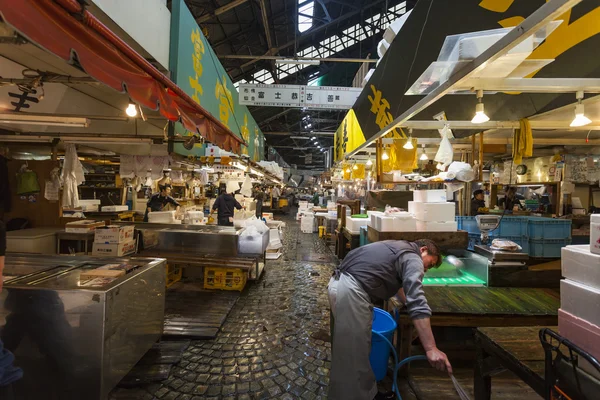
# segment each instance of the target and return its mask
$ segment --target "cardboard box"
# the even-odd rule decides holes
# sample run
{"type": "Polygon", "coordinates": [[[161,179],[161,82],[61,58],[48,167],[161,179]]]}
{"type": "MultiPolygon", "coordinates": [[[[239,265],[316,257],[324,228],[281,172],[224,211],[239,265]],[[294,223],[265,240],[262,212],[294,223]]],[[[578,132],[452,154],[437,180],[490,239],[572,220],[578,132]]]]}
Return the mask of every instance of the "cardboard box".
{"type": "Polygon", "coordinates": [[[134,225],[124,225],[122,226],[110,225],[105,227],[96,229],[94,243],[103,244],[115,244],[122,243],[130,241],[134,239],[134,225]]]}
{"type": "Polygon", "coordinates": [[[106,278],[109,277],[116,278],[125,275],[125,270],[103,269],[91,269],[93,270],[88,270],[80,272],[80,281],[88,280],[100,277],[106,278]]]}
{"type": "Polygon", "coordinates": [[[128,211],[129,209],[127,205],[112,205],[110,206],[105,206],[101,207],[101,211],[106,212],[117,212],[128,211]]]}
{"type": "Polygon", "coordinates": [[[65,231],[69,233],[88,233],[93,231],[98,228],[106,226],[104,221],[86,220],[80,220],[78,221],[70,222],[65,225],[65,231]]]}
{"type": "Polygon", "coordinates": [[[92,256],[104,256],[119,257],[131,254],[135,252],[136,246],[136,240],[130,240],[122,243],[111,244],[99,243],[93,243],[93,249],[92,256]]]}

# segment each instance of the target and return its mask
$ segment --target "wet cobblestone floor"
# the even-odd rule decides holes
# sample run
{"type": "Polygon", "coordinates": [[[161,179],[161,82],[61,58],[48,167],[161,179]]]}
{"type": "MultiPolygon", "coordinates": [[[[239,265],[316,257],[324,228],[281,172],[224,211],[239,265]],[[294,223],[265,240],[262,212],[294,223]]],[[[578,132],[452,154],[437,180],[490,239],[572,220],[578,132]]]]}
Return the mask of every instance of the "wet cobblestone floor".
{"type": "Polygon", "coordinates": [[[305,234],[300,232],[298,223],[287,217],[283,241],[283,256],[278,260],[268,260],[264,273],[260,281],[250,283],[231,312],[216,339],[192,341],[181,362],[174,366],[168,379],[162,382],[131,389],[118,388],[111,393],[110,400],[139,399],[194,400],[207,399],[301,399],[310,400],[326,398],[331,356],[329,337],[329,311],[326,287],[335,264],[332,252],[315,234],[305,234]]]}

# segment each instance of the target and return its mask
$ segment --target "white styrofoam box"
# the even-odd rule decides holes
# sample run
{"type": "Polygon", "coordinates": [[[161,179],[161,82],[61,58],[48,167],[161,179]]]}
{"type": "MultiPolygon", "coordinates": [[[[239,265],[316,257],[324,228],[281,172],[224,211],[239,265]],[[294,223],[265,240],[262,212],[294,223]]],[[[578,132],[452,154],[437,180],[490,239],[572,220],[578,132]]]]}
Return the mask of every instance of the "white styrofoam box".
{"type": "Polygon", "coordinates": [[[350,217],[346,219],[346,229],[351,232],[354,233],[360,233],[360,227],[365,226],[367,226],[367,224],[369,220],[368,218],[354,218],[350,217]]]}
{"type": "Polygon", "coordinates": [[[413,190],[413,198],[414,202],[427,203],[444,203],[447,201],[447,197],[446,190],[413,190]]]}
{"type": "Polygon", "coordinates": [[[299,201],[298,204],[299,209],[302,208],[308,208],[308,201],[299,201]]]}
{"type": "Polygon", "coordinates": [[[600,325],[600,290],[568,279],[560,281],[560,287],[561,309],[575,316],[583,319],[595,325],[600,325]]]}
{"type": "Polygon", "coordinates": [[[591,218],[592,223],[590,225],[590,249],[592,253],[596,254],[600,254],[600,222],[592,222],[598,219],[593,217],[596,215],[592,215],[591,218]]]}
{"type": "Polygon", "coordinates": [[[408,203],[409,205],[409,212],[415,215],[417,220],[431,222],[451,222],[455,221],[455,203],[448,202],[446,203],[425,203],[412,201],[408,203]]]}
{"type": "Polygon", "coordinates": [[[558,309],[558,326],[560,334],[598,359],[600,356],[600,327],[561,309],[558,309]]]}
{"type": "Polygon", "coordinates": [[[335,202],[331,201],[328,200],[327,203],[327,209],[330,210],[337,210],[337,206],[335,202]]]}
{"type": "Polygon", "coordinates": [[[148,215],[148,222],[153,223],[173,223],[175,220],[175,211],[157,211],[153,212],[149,212],[148,215]]]}
{"type": "Polygon", "coordinates": [[[130,254],[134,252],[136,247],[136,240],[131,240],[120,243],[107,244],[105,243],[94,243],[93,247],[92,256],[106,256],[119,257],[130,254]]]}
{"type": "Polygon", "coordinates": [[[129,209],[127,205],[112,205],[108,206],[103,206],[101,207],[101,211],[106,212],[115,212],[128,211],[128,209],[129,209]]]}
{"type": "Polygon", "coordinates": [[[590,253],[590,245],[577,245],[575,246],[569,246],[561,248],[561,262],[562,276],[566,278],[589,286],[600,290],[600,255],[590,253]]]}
{"type": "Polygon", "coordinates": [[[99,200],[79,200],[79,204],[84,212],[95,212],[99,211],[101,201],[99,200]]]}
{"type": "Polygon", "coordinates": [[[109,225],[109,226],[97,228],[95,231],[94,242],[100,244],[114,244],[126,242],[130,241],[134,239],[134,225],[122,225],[124,226],[109,225]]]}
{"type": "Polygon", "coordinates": [[[57,249],[56,242],[56,232],[60,230],[56,228],[28,228],[30,229],[16,230],[7,232],[6,245],[6,251],[9,252],[23,253],[44,254],[56,254],[57,249]]]}
{"type": "Polygon", "coordinates": [[[377,223],[377,227],[376,229],[381,232],[390,232],[395,230],[394,224],[395,218],[393,217],[382,215],[384,216],[378,216],[376,217],[377,223]]]}
{"type": "Polygon", "coordinates": [[[280,242],[281,238],[280,229],[276,228],[272,228],[269,232],[269,241],[272,242],[279,240],[280,242]]]}
{"type": "Polygon", "coordinates": [[[328,215],[333,217],[337,217],[337,210],[328,210],[328,215]]]}
{"type": "Polygon", "coordinates": [[[381,216],[385,215],[384,214],[383,212],[377,211],[367,211],[367,214],[370,218],[368,225],[374,228],[378,227],[377,226],[377,222],[376,219],[378,215],[381,216]]]}
{"type": "Polygon", "coordinates": [[[414,217],[406,218],[396,217],[398,216],[394,217],[394,231],[403,232],[416,232],[417,230],[417,222],[415,218],[414,217]]]}
{"type": "Polygon", "coordinates": [[[449,222],[439,222],[423,221],[417,220],[416,222],[417,232],[457,232],[457,221],[449,222]]]}
{"type": "Polygon", "coordinates": [[[261,216],[267,220],[272,220],[273,218],[273,213],[269,213],[263,212],[261,216]]]}

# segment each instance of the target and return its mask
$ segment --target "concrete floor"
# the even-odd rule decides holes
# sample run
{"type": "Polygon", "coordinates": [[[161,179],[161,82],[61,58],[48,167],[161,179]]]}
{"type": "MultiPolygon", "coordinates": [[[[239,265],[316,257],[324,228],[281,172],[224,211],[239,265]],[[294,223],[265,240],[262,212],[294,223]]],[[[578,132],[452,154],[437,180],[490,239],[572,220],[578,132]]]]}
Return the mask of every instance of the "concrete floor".
{"type": "MultiPolygon", "coordinates": [[[[286,216],[287,227],[284,231],[284,254],[279,260],[269,261],[260,281],[248,284],[216,339],[193,341],[185,353],[181,362],[173,367],[170,378],[162,382],[133,389],[117,388],[110,396],[110,400],[141,399],[196,400],[205,399],[326,399],[331,355],[329,339],[329,311],[326,285],[337,262],[331,251],[315,234],[302,234],[298,223],[286,216]]],[[[458,399],[449,379],[442,377],[425,367],[413,371],[412,386],[405,382],[401,384],[403,399],[458,399]],[[436,381],[436,385],[426,385],[429,379],[436,381]]],[[[513,376],[493,384],[493,399],[513,398],[528,399],[537,397],[513,376]]],[[[466,389],[472,393],[472,369],[463,369],[456,373],[466,389]]],[[[386,378],[382,386],[391,387],[391,380],[386,378]]]]}

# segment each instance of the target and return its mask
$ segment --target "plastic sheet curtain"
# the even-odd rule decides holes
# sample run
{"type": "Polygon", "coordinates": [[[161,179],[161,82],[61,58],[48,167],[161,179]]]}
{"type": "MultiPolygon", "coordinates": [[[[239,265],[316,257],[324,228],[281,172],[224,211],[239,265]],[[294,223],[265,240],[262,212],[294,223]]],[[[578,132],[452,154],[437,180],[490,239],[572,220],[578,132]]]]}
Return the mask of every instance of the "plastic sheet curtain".
{"type": "Polygon", "coordinates": [[[414,169],[418,168],[418,152],[417,139],[412,139],[414,149],[409,150],[402,148],[406,143],[406,139],[395,139],[391,145],[385,145],[386,151],[388,152],[389,160],[381,160],[383,173],[387,173],[391,171],[401,171],[404,173],[411,173],[414,169]]]}

